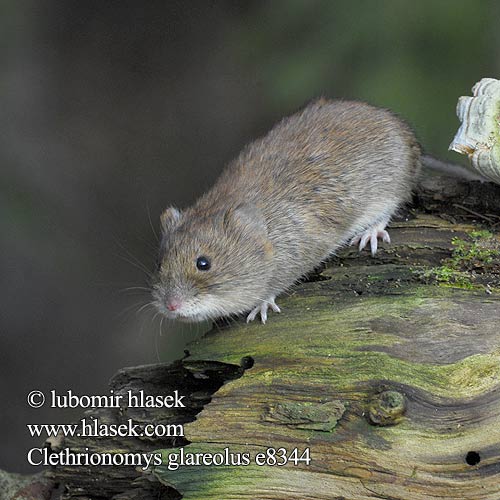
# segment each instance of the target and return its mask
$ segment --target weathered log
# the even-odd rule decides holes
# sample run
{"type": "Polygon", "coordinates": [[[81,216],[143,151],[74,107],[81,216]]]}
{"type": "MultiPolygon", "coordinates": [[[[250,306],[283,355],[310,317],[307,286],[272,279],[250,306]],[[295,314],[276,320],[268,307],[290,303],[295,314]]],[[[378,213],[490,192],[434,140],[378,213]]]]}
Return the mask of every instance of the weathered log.
{"type": "Polygon", "coordinates": [[[116,393],[142,390],[149,394],[167,394],[176,389],[187,397],[188,408],[167,410],[99,410],[101,422],[154,422],[185,423],[185,439],[65,439],[72,450],[126,452],[162,449],[166,460],[173,453],[234,454],[250,453],[250,464],[237,466],[185,465],[170,471],[167,462],[146,474],[132,467],[57,467],[53,475],[68,488],[64,498],[131,498],[240,499],[476,499],[500,499],[500,236],[482,231],[484,223],[493,231],[500,226],[500,187],[490,184],[464,183],[438,177],[423,185],[416,202],[419,208],[391,225],[392,244],[382,248],[375,258],[350,248],[281,299],[282,315],[272,315],[267,325],[238,323],[219,325],[189,348],[189,356],[170,366],[158,365],[122,370],[111,383],[116,393]],[[256,454],[281,447],[289,452],[310,450],[310,463],[257,466],[256,454]]]}
{"type": "Polygon", "coordinates": [[[7,500],[13,499],[18,500],[51,500],[55,487],[54,482],[48,478],[46,473],[42,472],[34,475],[25,475],[14,473],[10,473],[0,470],[0,500],[7,500]]]}

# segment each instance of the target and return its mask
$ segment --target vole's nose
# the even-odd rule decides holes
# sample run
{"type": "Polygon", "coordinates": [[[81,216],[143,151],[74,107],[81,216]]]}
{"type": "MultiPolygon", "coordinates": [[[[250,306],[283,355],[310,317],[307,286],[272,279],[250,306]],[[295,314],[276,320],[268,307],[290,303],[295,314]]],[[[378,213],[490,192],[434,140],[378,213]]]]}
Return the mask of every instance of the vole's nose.
{"type": "Polygon", "coordinates": [[[169,301],[168,299],[166,306],[169,311],[174,311],[178,310],[181,306],[181,304],[180,300],[176,299],[170,299],[169,301]]]}

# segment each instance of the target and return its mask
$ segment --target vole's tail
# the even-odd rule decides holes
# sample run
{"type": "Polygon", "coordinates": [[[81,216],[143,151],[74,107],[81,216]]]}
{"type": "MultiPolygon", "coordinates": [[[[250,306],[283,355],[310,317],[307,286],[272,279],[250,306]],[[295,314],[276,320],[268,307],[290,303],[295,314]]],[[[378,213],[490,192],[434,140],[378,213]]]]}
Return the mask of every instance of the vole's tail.
{"type": "Polygon", "coordinates": [[[462,179],[472,181],[488,182],[489,180],[463,166],[457,164],[445,162],[428,155],[421,155],[421,161],[422,165],[427,168],[438,171],[446,175],[462,178],[462,179]]]}

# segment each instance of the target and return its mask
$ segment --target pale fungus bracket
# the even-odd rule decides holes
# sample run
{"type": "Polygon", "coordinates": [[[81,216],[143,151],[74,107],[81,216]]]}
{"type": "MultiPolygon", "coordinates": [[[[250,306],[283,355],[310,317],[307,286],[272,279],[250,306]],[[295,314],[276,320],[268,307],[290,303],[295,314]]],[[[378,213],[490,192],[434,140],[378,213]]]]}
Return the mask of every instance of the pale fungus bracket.
{"type": "Polygon", "coordinates": [[[500,185],[500,81],[492,78],[484,78],[472,87],[472,96],[463,96],[459,98],[456,111],[461,125],[449,147],[449,149],[468,156],[471,163],[471,168],[482,176],[500,185]]]}

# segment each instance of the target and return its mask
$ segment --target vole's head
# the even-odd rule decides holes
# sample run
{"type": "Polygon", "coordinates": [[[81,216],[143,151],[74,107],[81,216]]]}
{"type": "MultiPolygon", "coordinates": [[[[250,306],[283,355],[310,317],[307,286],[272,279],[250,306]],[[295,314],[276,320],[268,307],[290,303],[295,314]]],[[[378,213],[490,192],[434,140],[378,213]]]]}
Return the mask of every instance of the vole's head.
{"type": "Polygon", "coordinates": [[[157,309],[168,318],[190,321],[202,321],[244,312],[264,299],[272,257],[272,246],[267,237],[266,223],[259,209],[254,204],[244,204],[210,215],[189,210],[182,212],[174,208],[169,208],[161,215],[162,233],[159,268],[157,281],[153,288],[153,295],[157,309]]]}

